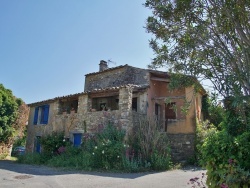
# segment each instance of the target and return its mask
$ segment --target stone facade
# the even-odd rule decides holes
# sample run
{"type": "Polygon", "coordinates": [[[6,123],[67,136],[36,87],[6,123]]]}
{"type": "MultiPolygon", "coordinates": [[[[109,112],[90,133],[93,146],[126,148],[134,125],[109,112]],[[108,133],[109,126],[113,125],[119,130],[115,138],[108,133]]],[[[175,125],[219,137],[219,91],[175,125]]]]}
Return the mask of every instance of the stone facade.
{"type": "Polygon", "coordinates": [[[194,157],[195,147],[195,134],[168,134],[168,137],[171,149],[172,160],[176,162],[180,162],[185,161],[193,157],[194,157]]]}
{"type": "Polygon", "coordinates": [[[152,117],[156,116],[163,126],[162,130],[166,132],[169,136],[173,159],[177,161],[185,160],[193,156],[194,152],[194,138],[196,127],[196,118],[201,117],[201,100],[202,94],[196,95],[190,106],[188,114],[184,115],[180,113],[182,104],[184,105],[183,101],[192,99],[194,95],[192,87],[173,91],[168,91],[169,78],[168,74],[164,72],[137,68],[128,65],[120,66],[108,69],[107,64],[103,61],[100,62],[100,72],[92,73],[86,75],[84,92],[72,95],[57,98],[30,104],[30,113],[28,125],[27,151],[33,152],[38,138],[55,132],[64,132],[66,138],[68,138],[74,143],[74,134],[81,134],[85,132],[92,133],[100,132],[109,122],[118,128],[126,130],[127,135],[133,127],[133,114],[139,114],[144,116],[152,117]],[[44,105],[49,106],[49,116],[47,124],[34,124],[35,108],[44,105]],[[176,106],[175,119],[168,119],[169,110],[166,105],[166,98],[170,98],[176,106]],[[63,108],[67,108],[66,112],[63,108]]]}
{"type": "Polygon", "coordinates": [[[148,85],[149,83],[149,73],[146,69],[141,69],[125,65],[126,66],[121,66],[114,68],[108,69],[101,72],[87,74],[85,80],[85,87],[84,92],[91,91],[97,89],[101,89],[111,87],[119,87],[119,86],[131,84],[136,85],[148,85]]]}
{"type": "Polygon", "coordinates": [[[33,125],[33,119],[35,111],[35,107],[31,107],[30,112],[28,127],[27,147],[27,151],[33,152],[35,143],[37,137],[42,137],[47,135],[53,132],[64,132],[66,138],[69,138],[72,143],[73,141],[73,134],[78,133],[84,133],[85,131],[88,133],[96,133],[101,131],[108,123],[112,123],[112,124],[120,129],[124,129],[128,134],[132,127],[132,94],[133,88],[130,86],[124,86],[119,89],[119,109],[110,111],[91,111],[91,99],[88,94],[80,94],[78,97],[78,107],[77,111],[71,111],[71,113],[59,113],[62,111],[59,107],[59,100],[49,103],[50,108],[49,117],[49,121],[47,125],[40,124],[38,125],[33,125]]]}

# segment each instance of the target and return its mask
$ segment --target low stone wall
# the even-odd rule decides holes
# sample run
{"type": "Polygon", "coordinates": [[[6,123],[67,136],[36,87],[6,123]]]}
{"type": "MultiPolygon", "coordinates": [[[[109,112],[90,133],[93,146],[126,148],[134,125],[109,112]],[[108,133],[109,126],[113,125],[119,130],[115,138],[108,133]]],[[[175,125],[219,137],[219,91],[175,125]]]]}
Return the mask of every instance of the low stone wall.
{"type": "Polygon", "coordinates": [[[168,137],[171,149],[172,160],[175,162],[182,162],[186,161],[190,158],[194,156],[195,148],[195,134],[168,134],[168,137]]]}

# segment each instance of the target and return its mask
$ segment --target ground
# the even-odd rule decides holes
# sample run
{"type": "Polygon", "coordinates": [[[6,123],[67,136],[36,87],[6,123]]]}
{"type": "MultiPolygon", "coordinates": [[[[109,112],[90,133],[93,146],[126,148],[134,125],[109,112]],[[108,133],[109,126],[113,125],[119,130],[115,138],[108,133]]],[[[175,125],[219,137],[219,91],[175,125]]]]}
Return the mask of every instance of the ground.
{"type": "Polygon", "coordinates": [[[190,178],[201,177],[201,174],[206,171],[193,167],[186,168],[179,170],[175,170],[163,172],[153,173],[152,172],[146,173],[107,173],[93,172],[71,171],[67,171],[41,166],[18,164],[12,161],[6,160],[0,160],[0,187],[7,188],[24,188],[22,187],[29,188],[70,188],[74,187],[95,188],[106,187],[113,188],[117,187],[128,188],[151,188],[149,187],[156,188],[174,188],[190,187],[192,186],[187,184],[190,178]]]}

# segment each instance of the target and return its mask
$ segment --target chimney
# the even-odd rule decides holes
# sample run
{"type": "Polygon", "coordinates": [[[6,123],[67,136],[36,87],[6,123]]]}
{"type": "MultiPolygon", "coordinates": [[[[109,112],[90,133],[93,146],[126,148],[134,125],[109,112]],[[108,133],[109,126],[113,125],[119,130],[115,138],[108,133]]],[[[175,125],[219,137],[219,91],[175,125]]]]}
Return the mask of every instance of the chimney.
{"type": "Polygon", "coordinates": [[[106,61],[102,60],[101,59],[99,66],[99,70],[100,72],[105,70],[108,69],[108,65],[106,61]]]}

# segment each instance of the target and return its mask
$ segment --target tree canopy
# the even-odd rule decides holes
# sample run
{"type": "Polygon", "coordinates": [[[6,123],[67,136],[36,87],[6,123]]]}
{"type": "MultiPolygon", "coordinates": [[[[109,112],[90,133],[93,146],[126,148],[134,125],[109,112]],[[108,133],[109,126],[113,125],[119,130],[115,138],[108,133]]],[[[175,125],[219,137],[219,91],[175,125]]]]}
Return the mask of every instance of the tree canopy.
{"type": "Polygon", "coordinates": [[[179,73],[194,76],[200,79],[207,79],[211,81],[216,91],[221,95],[225,97],[234,96],[249,101],[250,91],[250,0],[146,0],[145,7],[151,8],[153,15],[148,17],[146,28],[148,32],[152,33],[155,37],[150,41],[150,45],[156,55],[152,62],[151,67],[156,68],[166,65],[170,72],[179,73]]]}
{"type": "Polygon", "coordinates": [[[1,84],[0,85],[0,141],[6,143],[7,143],[13,138],[14,134],[25,126],[27,120],[28,114],[28,108],[25,104],[21,99],[17,98],[13,95],[11,90],[7,89],[1,84]]]}

